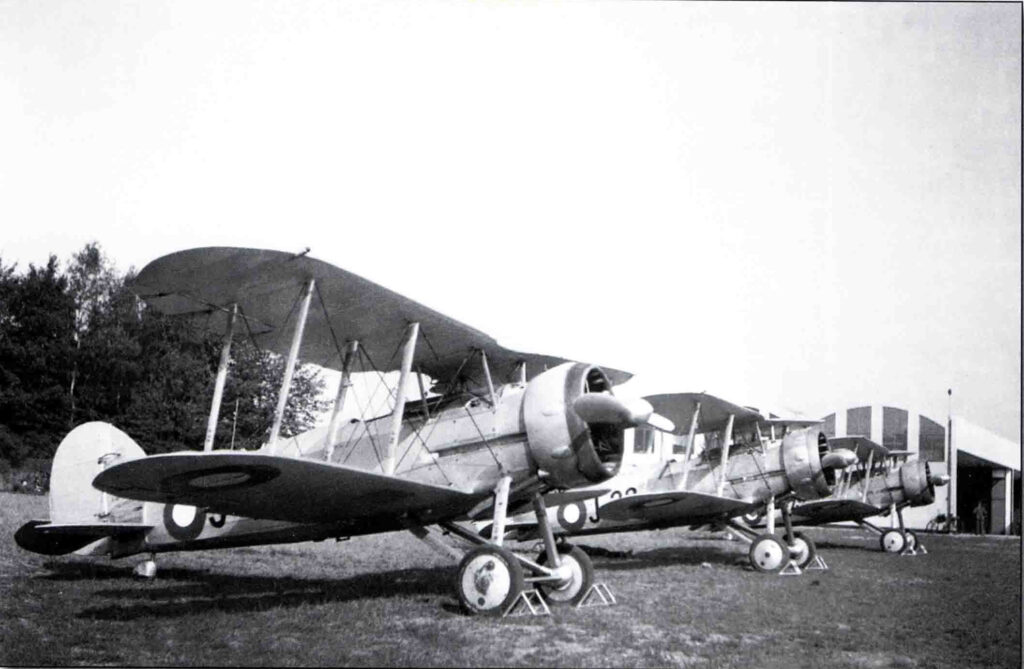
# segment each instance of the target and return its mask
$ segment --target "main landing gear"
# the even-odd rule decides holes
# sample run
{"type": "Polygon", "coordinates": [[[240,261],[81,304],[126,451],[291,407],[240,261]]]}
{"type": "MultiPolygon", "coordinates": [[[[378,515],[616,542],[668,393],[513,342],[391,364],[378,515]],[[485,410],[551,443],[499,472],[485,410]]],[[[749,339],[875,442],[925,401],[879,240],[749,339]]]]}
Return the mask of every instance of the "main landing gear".
{"type": "Polygon", "coordinates": [[[906,529],[902,516],[902,509],[893,505],[890,512],[894,514],[898,521],[899,527],[884,530],[865,520],[859,520],[858,524],[878,534],[881,550],[888,553],[910,556],[921,554],[927,554],[927,550],[914,532],[906,529]]]}
{"type": "MultiPolygon", "coordinates": [[[[470,614],[495,616],[508,614],[523,600],[532,613],[538,607],[546,613],[548,604],[555,606],[579,605],[589,598],[594,586],[594,572],[591,560],[581,549],[566,543],[556,544],[547,516],[547,509],[540,492],[534,494],[533,505],[544,547],[535,562],[502,547],[509,485],[509,479],[504,479],[496,486],[491,540],[486,539],[453,522],[444,522],[439,525],[449,532],[474,545],[460,560],[456,580],[457,595],[463,609],[470,614]]],[[[409,527],[416,536],[428,542],[435,549],[440,548],[430,540],[426,527],[409,527]]],[[[447,545],[445,551],[456,557],[456,550],[447,545]]]]}
{"type": "Polygon", "coordinates": [[[801,532],[793,532],[791,521],[791,501],[782,505],[782,513],[786,530],[782,539],[774,534],[774,500],[769,500],[767,512],[767,533],[757,534],[750,528],[735,521],[726,522],[728,526],[737,537],[750,543],[748,555],[751,565],[756,571],[764,573],[780,573],[797,575],[807,568],[827,569],[827,565],[817,556],[816,547],[812,539],[801,532]]]}

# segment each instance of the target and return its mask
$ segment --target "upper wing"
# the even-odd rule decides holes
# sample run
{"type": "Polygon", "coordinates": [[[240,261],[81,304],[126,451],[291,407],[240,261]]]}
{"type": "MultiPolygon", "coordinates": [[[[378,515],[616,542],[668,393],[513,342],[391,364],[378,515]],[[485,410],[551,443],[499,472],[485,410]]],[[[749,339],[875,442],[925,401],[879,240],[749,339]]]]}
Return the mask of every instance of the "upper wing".
{"type": "Polygon", "coordinates": [[[705,393],[672,393],[647,396],[643,398],[650,402],[656,412],[674,422],[677,434],[687,434],[698,401],[701,405],[697,433],[723,429],[730,415],[734,415],[734,427],[762,420],[762,416],[757,412],[705,393]]]}
{"type": "MultiPolygon", "coordinates": [[[[228,307],[236,302],[253,338],[261,347],[283,354],[288,353],[293,325],[288,323],[303,284],[314,278],[317,294],[309,311],[304,333],[302,359],[328,368],[341,366],[340,349],[346,341],[358,341],[362,349],[382,372],[399,368],[400,356],[395,355],[409,323],[418,322],[427,345],[417,346],[414,363],[422,372],[441,382],[452,378],[469,352],[476,349],[485,351],[490,368],[499,379],[510,374],[521,361],[526,363],[527,378],[566,361],[558,357],[505,350],[490,336],[354,274],[313,258],[275,251],[224,247],[210,247],[181,251],[154,260],[141,270],[130,287],[151,306],[166,314],[199,316],[208,328],[218,333],[224,333],[228,307]]],[[[603,368],[615,385],[630,379],[629,373],[603,368]]],[[[467,374],[480,372],[481,362],[474,360],[475,369],[464,368],[467,374]]]]}
{"type": "Polygon", "coordinates": [[[890,452],[890,450],[864,436],[847,436],[845,437],[833,437],[828,439],[828,443],[831,450],[842,448],[855,452],[858,458],[862,462],[866,462],[873,451],[874,453],[874,462],[881,462],[890,452]]]}
{"type": "Polygon", "coordinates": [[[600,514],[603,519],[615,520],[677,521],[681,523],[740,515],[757,505],[749,502],[696,492],[677,491],[639,494],[618,498],[600,506],[600,514]]]}
{"type": "Polygon", "coordinates": [[[824,499],[794,505],[792,512],[794,516],[801,517],[813,523],[826,523],[860,519],[876,515],[882,511],[877,507],[857,500],[841,499],[824,499]]]}
{"type": "Polygon", "coordinates": [[[395,517],[412,512],[425,519],[452,517],[467,511],[482,497],[443,487],[322,462],[252,453],[214,451],[210,453],[177,453],[151,456],[118,464],[100,472],[93,481],[95,488],[126,498],[203,507],[215,512],[248,517],[306,523],[395,517]]]}

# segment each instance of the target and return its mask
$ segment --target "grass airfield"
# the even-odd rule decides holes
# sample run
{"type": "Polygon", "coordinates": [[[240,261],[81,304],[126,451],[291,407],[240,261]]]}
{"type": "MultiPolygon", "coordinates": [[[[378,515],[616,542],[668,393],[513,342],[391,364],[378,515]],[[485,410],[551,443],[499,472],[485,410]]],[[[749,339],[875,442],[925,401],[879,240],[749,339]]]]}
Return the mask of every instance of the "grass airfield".
{"type": "Polygon", "coordinates": [[[406,532],[328,542],[158,555],[159,575],[154,581],[138,581],[130,574],[139,557],[110,561],[76,557],[51,558],[25,552],[14,544],[13,533],[26,519],[47,517],[46,497],[0,493],[0,665],[172,665],[319,666],[324,665],[808,667],[1019,667],[1021,662],[1021,545],[1018,538],[920,535],[931,553],[916,558],[881,554],[876,536],[858,531],[812,529],[810,533],[832,570],[793,577],[765,576],[747,567],[746,544],[680,530],[581,538],[577,543],[593,548],[597,578],[608,584],[619,600],[618,606],[580,610],[554,609],[552,617],[495,619],[471,618],[460,613],[453,587],[454,567],[406,532]]]}

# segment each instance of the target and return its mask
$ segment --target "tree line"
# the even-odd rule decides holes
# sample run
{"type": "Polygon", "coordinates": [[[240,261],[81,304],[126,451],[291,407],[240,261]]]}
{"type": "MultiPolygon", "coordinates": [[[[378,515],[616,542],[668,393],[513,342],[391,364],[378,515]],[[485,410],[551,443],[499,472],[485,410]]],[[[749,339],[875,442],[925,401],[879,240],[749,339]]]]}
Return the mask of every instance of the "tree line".
{"type": "MultiPolygon", "coordinates": [[[[95,241],[62,264],[53,254],[44,266],[29,265],[24,271],[0,258],[0,468],[23,467],[32,462],[40,469],[51,459],[65,433],[79,424],[99,420],[111,423],[130,435],[148,454],[202,448],[222,341],[183,319],[164,316],[147,307],[128,287],[135,271],[120,274],[95,241]]],[[[282,357],[260,349],[251,340],[237,337],[232,346],[230,367],[218,424],[216,448],[252,449],[258,447],[269,435],[284,365],[282,357]]],[[[310,429],[327,404],[319,398],[324,383],[317,368],[301,364],[296,370],[281,432],[288,437],[310,429]]]]}

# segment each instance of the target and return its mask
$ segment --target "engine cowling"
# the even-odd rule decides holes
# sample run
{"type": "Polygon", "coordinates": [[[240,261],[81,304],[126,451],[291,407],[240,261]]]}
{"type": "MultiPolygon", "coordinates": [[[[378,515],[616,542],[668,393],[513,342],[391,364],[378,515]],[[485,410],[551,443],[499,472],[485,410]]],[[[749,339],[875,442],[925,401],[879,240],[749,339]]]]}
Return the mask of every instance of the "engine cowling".
{"type": "Polygon", "coordinates": [[[621,465],[624,443],[624,425],[598,422],[586,423],[572,408],[574,400],[587,393],[611,392],[612,383],[600,368],[582,363],[564,363],[533,378],[524,392],[523,415],[527,433],[530,453],[538,468],[548,474],[549,481],[557,487],[576,487],[604,481],[615,475],[621,465]]]}
{"type": "Polygon", "coordinates": [[[787,433],[783,440],[783,462],[787,479],[796,495],[803,500],[811,500],[826,497],[831,494],[831,488],[835,483],[835,470],[822,467],[821,458],[829,452],[828,439],[818,429],[811,427],[787,433]]]}
{"type": "Polygon", "coordinates": [[[935,491],[929,465],[926,461],[917,460],[904,463],[900,468],[900,482],[907,501],[913,506],[921,506],[933,503],[935,499],[935,491]]]}

